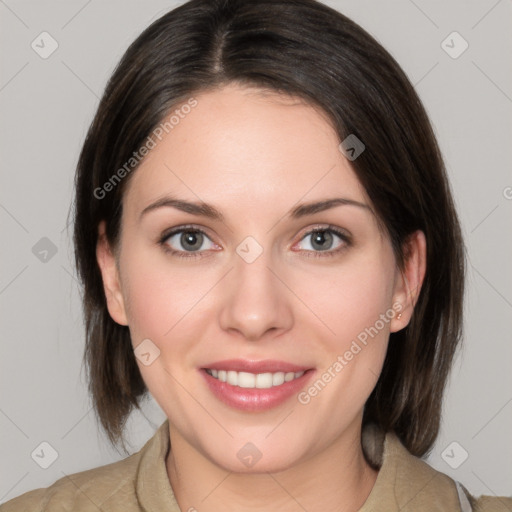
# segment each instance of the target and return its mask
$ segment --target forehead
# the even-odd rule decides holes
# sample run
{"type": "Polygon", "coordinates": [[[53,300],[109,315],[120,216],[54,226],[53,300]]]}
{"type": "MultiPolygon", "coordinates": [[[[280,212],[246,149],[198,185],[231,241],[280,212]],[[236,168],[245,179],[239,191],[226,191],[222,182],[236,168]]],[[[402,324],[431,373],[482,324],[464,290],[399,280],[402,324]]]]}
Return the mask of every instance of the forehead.
{"type": "Polygon", "coordinates": [[[219,205],[220,210],[232,203],[238,207],[243,197],[245,206],[260,209],[265,205],[284,203],[290,207],[301,199],[308,201],[317,198],[331,197],[337,193],[354,200],[367,201],[365,192],[348,161],[340,151],[338,135],[324,113],[299,98],[259,89],[229,85],[217,90],[195,95],[196,105],[190,109],[184,109],[175,125],[158,139],[154,138],[156,144],[132,176],[124,199],[128,207],[137,205],[141,210],[149,202],[168,193],[219,205]]]}

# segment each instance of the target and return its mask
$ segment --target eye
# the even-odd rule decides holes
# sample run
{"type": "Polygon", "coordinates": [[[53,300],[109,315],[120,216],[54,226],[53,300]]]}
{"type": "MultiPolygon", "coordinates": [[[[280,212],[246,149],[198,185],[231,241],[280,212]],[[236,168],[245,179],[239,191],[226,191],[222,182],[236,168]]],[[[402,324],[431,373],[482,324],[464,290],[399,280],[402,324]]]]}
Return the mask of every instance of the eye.
{"type": "Polygon", "coordinates": [[[317,257],[329,256],[333,256],[352,244],[349,235],[336,228],[328,226],[330,227],[319,227],[309,231],[305,235],[300,241],[307,241],[302,248],[303,250],[314,253],[311,255],[317,257]]]}
{"type": "MultiPolygon", "coordinates": [[[[164,233],[159,241],[165,251],[170,253],[174,256],[186,258],[202,257],[204,252],[210,250],[219,248],[208,236],[203,230],[192,226],[180,226],[164,233]]],[[[317,227],[309,231],[303,236],[299,244],[306,240],[305,247],[299,247],[299,249],[305,251],[310,256],[317,257],[334,256],[351,245],[351,237],[339,229],[331,226],[326,227],[317,227]]]]}
{"type": "Polygon", "coordinates": [[[164,246],[165,250],[179,257],[198,257],[200,252],[217,247],[206,234],[205,232],[197,228],[189,227],[184,226],[165,233],[160,240],[160,244],[164,246]]]}

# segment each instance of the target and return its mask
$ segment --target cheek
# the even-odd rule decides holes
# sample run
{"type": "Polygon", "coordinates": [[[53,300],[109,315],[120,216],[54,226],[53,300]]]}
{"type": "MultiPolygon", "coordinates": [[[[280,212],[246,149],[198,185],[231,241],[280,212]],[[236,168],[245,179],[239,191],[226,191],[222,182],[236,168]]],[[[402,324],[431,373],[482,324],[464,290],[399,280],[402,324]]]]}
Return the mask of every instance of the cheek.
{"type": "Polygon", "coordinates": [[[303,294],[309,289],[307,297],[325,326],[321,330],[322,336],[316,336],[322,347],[323,355],[317,377],[323,381],[305,393],[303,404],[321,392],[323,398],[313,407],[326,408],[325,413],[329,410],[341,421],[356,414],[363,405],[377,382],[387,352],[390,323],[396,312],[392,309],[395,276],[394,269],[394,257],[390,248],[385,247],[377,248],[373,251],[361,252],[346,260],[339,268],[323,275],[316,274],[316,287],[311,280],[305,282],[303,294]]]}
{"type": "MultiPolygon", "coordinates": [[[[323,436],[335,436],[339,430],[344,428],[360,414],[380,375],[387,351],[390,321],[395,313],[392,306],[394,275],[392,259],[381,253],[351,263],[337,272],[331,272],[328,279],[323,280],[326,284],[324,294],[320,293],[320,288],[309,288],[316,290],[313,294],[309,293],[308,297],[315,302],[315,310],[329,330],[322,329],[323,335],[315,338],[320,341],[322,358],[315,379],[297,396],[306,416],[329,417],[330,421],[324,425],[323,436]]],[[[316,282],[321,283],[321,278],[317,276],[316,282]]]]}
{"type": "Polygon", "coordinates": [[[136,256],[128,258],[123,262],[125,289],[125,296],[128,306],[128,320],[132,344],[135,348],[144,340],[149,339],[158,348],[158,352],[153,348],[155,356],[151,355],[151,364],[145,365],[141,360],[137,360],[142,377],[152,395],[169,416],[171,410],[184,411],[188,395],[182,396],[179,383],[189,378],[189,372],[197,360],[197,349],[206,325],[211,318],[204,309],[204,298],[215,281],[203,272],[194,271],[191,266],[186,267],[169,261],[166,256],[155,256],[154,248],[152,252],[141,250],[136,256]]]}
{"type": "Polygon", "coordinates": [[[360,334],[377,325],[379,331],[383,331],[384,336],[389,333],[389,320],[382,324],[379,320],[382,314],[386,315],[391,305],[393,292],[392,281],[386,269],[377,264],[373,267],[366,267],[361,273],[355,272],[339,284],[350,292],[343,295],[344,314],[337,317],[342,319],[342,323],[338,322],[337,329],[356,339],[360,334]]]}
{"type": "Polygon", "coordinates": [[[124,290],[127,303],[127,311],[133,345],[137,345],[142,339],[149,338],[162,349],[171,339],[176,346],[176,333],[182,329],[185,324],[190,327],[189,320],[201,310],[200,301],[207,293],[211,285],[203,273],[193,271],[191,267],[170,262],[165,254],[159,254],[155,249],[145,250],[140,248],[131,252],[127,249],[125,254],[133,254],[133,257],[128,257],[122,262],[123,268],[123,281],[126,285],[124,290]]]}
{"type": "Polygon", "coordinates": [[[389,332],[389,318],[394,312],[390,311],[394,289],[394,258],[389,248],[385,247],[378,250],[357,253],[343,261],[339,266],[316,270],[314,274],[305,274],[297,283],[303,283],[296,288],[314,315],[321,320],[324,326],[320,332],[324,341],[329,347],[331,352],[347,349],[351,342],[363,333],[359,338],[364,338],[364,333],[376,325],[378,330],[382,332],[382,337],[386,337],[389,332]],[[383,324],[381,318],[387,314],[383,324]]]}

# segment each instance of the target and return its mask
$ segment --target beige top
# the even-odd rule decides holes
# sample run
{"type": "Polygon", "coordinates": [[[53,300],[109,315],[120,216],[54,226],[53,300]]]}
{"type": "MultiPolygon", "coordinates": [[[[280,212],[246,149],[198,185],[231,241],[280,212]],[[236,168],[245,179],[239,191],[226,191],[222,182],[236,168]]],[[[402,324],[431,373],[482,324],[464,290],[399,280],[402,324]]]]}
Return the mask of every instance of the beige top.
{"type": "MultiPolygon", "coordinates": [[[[83,512],[181,512],[175,498],[167,475],[165,462],[169,447],[169,425],[167,419],[140,451],[118,462],[63,477],[49,487],[30,491],[1,505],[0,512],[60,512],[64,511],[83,512]]],[[[380,468],[375,484],[360,512],[470,512],[512,512],[512,498],[483,496],[476,500],[459,484],[447,476],[433,469],[424,461],[410,454],[394,433],[387,433],[385,437],[374,426],[365,426],[362,442],[363,448],[368,458],[376,463],[380,468]]]]}

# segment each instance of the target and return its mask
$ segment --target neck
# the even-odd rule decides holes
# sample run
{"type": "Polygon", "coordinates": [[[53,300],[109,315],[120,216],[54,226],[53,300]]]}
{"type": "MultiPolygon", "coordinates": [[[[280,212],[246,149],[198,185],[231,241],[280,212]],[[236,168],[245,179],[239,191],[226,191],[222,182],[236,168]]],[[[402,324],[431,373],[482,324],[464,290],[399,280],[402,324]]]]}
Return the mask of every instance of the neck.
{"type": "Polygon", "coordinates": [[[168,476],[180,509],[186,511],[217,512],[221,510],[228,512],[246,512],[258,510],[278,510],[282,512],[322,512],[326,510],[340,512],[355,512],[361,508],[374,486],[378,473],[366,462],[361,445],[360,426],[346,431],[323,451],[283,471],[256,473],[236,473],[225,470],[207,459],[171,428],[171,447],[166,462],[168,476]]]}

